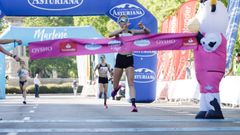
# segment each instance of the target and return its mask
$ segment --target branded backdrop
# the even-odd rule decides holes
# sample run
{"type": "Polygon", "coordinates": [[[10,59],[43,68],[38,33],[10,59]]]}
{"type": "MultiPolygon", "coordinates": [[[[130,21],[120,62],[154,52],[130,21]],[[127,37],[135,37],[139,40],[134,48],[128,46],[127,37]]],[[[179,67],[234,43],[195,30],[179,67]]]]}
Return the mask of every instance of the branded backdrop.
{"type": "MultiPolygon", "coordinates": [[[[149,12],[140,4],[135,0],[74,0],[15,0],[14,2],[7,0],[0,0],[0,10],[2,10],[3,14],[9,16],[83,16],[102,15],[106,15],[115,21],[117,20],[120,15],[128,15],[131,23],[130,28],[138,28],[137,25],[140,21],[144,23],[151,31],[153,33],[157,33],[157,22],[154,16],[149,12]]],[[[151,102],[155,100],[156,92],[156,79],[149,84],[144,82],[146,80],[141,80],[135,81],[136,90],[137,95],[136,99],[140,102],[151,102]],[[153,88],[148,88],[150,84],[153,88]]],[[[134,59],[136,66],[134,64],[136,71],[138,71],[143,68],[156,72],[156,64],[157,58],[155,52],[140,52],[135,55],[134,59]]],[[[137,76],[140,72],[136,72],[137,76]]],[[[144,71],[142,75],[144,75],[144,71]]],[[[4,62],[0,61],[2,63],[4,62]]]]}
{"type": "MultiPolygon", "coordinates": [[[[14,39],[19,38],[23,40],[23,44],[27,46],[28,42],[39,41],[54,39],[69,38],[100,38],[103,36],[95,30],[95,28],[88,26],[85,27],[27,27],[29,28],[21,27],[9,27],[0,37],[0,39],[8,39],[12,38],[14,39]],[[21,33],[24,31],[24,34],[21,33]]],[[[0,53],[0,82],[0,99],[6,98],[5,97],[5,59],[4,54],[0,53]]],[[[79,83],[81,84],[85,83],[87,76],[88,72],[81,72],[83,71],[87,71],[86,67],[82,66],[88,64],[83,60],[87,58],[82,56],[77,56],[78,72],[79,77],[80,75],[79,83]],[[84,80],[80,77],[85,76],[84,80]]],[[[9,45],[5,46],[4,44],[5,49],[10,50],[12,50],[14,46],[13,45],[9,45]]],[[[113,66],[114,63],[110,61],[107,62],[113,66]]],[[[111,60],[110,58],[107,60],[111,60]]]]}
{"type": "MultiPolygon", "coordinates": [[[[158,52],[158,61],[157,65],[158,69],[157,74],[158,79],[165,80],[178,80],[185,79],[186,75],[186,70],[189,58],[190,58],[190,51],[160,51],[162,52],[158,52]]],[[[187,25],[189,21],[195,14],[198,1],[196,0],[189,0],[189,1],[180,6],[181,7],[177,10],[176,15],[171,16],[164,20],[162,24],[162,33],[189,33],[189,29],[188,31],[187,25]]]]}

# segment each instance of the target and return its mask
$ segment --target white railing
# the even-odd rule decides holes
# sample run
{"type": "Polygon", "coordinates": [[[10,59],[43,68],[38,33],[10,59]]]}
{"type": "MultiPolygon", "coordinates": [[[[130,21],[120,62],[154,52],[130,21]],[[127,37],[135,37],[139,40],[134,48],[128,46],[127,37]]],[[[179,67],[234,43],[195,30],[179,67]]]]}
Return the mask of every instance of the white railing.
{"type": "MultiPolygon", "coordinates": [[[[159,99],[178,100],[185,100],[199,99],[200,95],[199,90],[199,86],[196,79],[190,79],[186,80],[168,81],[160,81],[160,79],[157,83],[157,100],[159,99]]],[[[228,76],[224,78],[223,79],[220,84],[220,92],[221,102],[226,104],[239,105],[240,105],[240,76],[228,76]]]]}

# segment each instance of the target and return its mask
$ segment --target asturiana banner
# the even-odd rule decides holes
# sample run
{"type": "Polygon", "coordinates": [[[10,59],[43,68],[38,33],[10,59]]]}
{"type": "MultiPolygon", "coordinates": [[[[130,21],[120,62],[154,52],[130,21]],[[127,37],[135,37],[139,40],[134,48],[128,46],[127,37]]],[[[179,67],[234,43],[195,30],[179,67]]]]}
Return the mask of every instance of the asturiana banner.
{"type": "Polygon", "coordinates": [[[98,54],[106,53],[123,52],[144,51],[159,50],[181,50],[192,49],[196,48],[198,44],[196,38],[195,39],[196,34],[187,33],[185,34],[180,33],[178,34],[160,34],[142,35],[126,37],[115,38],[93,39],[78,39],[70,38],[54,40],[50,40],[38,42],[33,42],[29,43],[30,58],[33,60],[45,58],[53,58],[71,56],[83,55],[98,54]]]}

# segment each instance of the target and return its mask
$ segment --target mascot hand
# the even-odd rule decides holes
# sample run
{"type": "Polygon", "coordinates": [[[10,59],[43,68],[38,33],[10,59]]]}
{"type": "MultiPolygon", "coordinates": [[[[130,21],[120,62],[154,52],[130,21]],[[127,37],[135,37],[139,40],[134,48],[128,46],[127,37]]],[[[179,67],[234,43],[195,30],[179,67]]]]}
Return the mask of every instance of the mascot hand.
{"type": "Polygon", "coordinates": [[[195,17],[191,19],[190,19],[188,23],[188,28],[190,32],[197,33],[198,32],[200,28],[200,24],[197,18],[195,17]]]}
{"type": "Polygon", "coordinates": [[[222,39],[221,34],[211,33],[206,34],[201,40],[200,39],[201,44],[206,52],[213,52],[221,45],[222,39]]]}
{"type": "Polygon", "coordinates": [[[202,35],[201,32],[198,32],[197,36],[196,36],[198,43],[198,44],[202,45],[201,41],[204,37],[203,33],[202,35]]]}

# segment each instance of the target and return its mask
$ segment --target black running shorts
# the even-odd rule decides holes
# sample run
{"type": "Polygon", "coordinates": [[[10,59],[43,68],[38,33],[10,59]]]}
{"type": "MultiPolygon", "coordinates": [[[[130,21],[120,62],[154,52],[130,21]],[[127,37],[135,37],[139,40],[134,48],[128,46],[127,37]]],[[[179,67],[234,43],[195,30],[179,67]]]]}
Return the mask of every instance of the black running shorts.
{"type": "Polygon", "coordinates": [[[134,67],[134,64],[133,55],[127,55],[117,54],[116,62],[115,67],[116,68],[126,69],[126,68],[130,67],[134,67]]]}
{"type": "Polygon", "coordinates": [[[98,82],[99,83],[103,84],[107,84],[108,82],[108,78],[106,77],[99,77],[98,82]]]}

